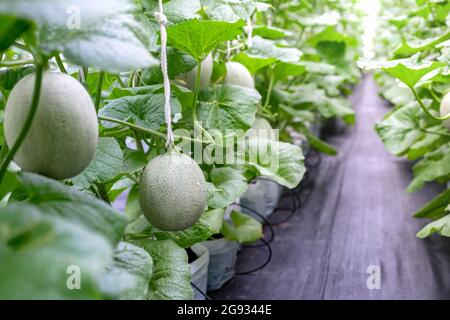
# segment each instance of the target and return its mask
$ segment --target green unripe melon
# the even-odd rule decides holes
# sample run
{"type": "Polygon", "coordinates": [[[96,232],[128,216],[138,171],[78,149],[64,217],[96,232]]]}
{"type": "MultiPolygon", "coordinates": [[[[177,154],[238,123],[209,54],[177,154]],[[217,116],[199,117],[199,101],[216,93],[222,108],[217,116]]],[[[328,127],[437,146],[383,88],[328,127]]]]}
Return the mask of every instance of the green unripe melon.
{"type": "MultiPolygon", "coordinates": [[[[444,117],[450,114],[450,92],[446,93],[448,94],[445,94],[441,102],[440,109],[440,113],[441,117],[444,117]]],[[[450,129],[450,119],[449,119],[445,121],[444,120],[444,125],[446,126],[449,131],[450,129]]]]}
{"type": "Polygon", "coordinates": [[[176,231],[183,230],[192,226],[197,222],[204,210],[207,196],[205,179],[201,169],[193,159],[183,154],[173,153],[169,153],[152,159],[145,169],[141,177],[139,185],[139,200],[140,206],[145,217],[152,225],[161,230],[170,231],[176,231]]]}
{"type": "Polygon", "coordinates": [[[225,79],[225,84],[238,85],[254,89],[255,85],[253,77],[245,66],[237,62],[227,62],[226,65],[227,73],[225,79]]]}
{"type": "Polygon", "coordinates": [[[248,130],[246,134],[249,138],[253,138],[257,137],[264,138],[272,140],[275,140],[276,138],[275,132],[272,127],[270,123],[265,119],[261,117],[256,117],[256,118],[251,128],[251,129],[248,130]]]}
{"type": "MultiPolygon", "coordinates": [[[[98,125],[96,112],[90,96],[83,86],[75,79],[65,74],[60,73],[44,72],[39,103],[35,118],[25,139],[15,156],[14,161],[20,166],[22,170],[36,173],[59,180],[73,177],[81,173],[92,161],[98,143],[98,125]]],[[[5,108],[4,126],[6,141],[9,147],[13,146],[22,129],[30,109],[34,88],[35,74],[30,74],[18,82],[11,92],[5,108]]]]}
{"type": "MultiPolygon", "coordinates": [[[[209,85],[213,70],[213,59],[210,53],[201,63],[200,89],[204,89],[209,85]]],[[[179,76],[178,78],[186,82],[186,87],[191,90],[194,90],[197,74],[197,66],[190,71],[186,73],[179,76]]]]}

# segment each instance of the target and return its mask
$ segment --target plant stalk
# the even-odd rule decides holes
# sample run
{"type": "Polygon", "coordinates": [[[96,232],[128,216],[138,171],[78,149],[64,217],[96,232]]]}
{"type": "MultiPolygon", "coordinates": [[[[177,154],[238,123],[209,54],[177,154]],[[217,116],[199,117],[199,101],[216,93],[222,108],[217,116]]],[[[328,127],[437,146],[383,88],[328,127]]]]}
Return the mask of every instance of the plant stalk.
{"type": "Polygon", "coordinates": [[[59,53],[55,55],[55,59],[58,66],[58,67],[62,73],[67,74],[68,74],[68,73],[59,54],[59,53]]]}
{"type": "Polygon", "coordinates": [[[37,112],[40,97],[44,67],[45,63],[41,63],[37,65],[35,76],[35,81],[33,95],[30,109],[28,115],[26,119],[23,127],[13,146],[10,150],[8,154],[2,164],[0,168],[0,184],[3,179],[9,165],[25,139],[31,127],[33,121],[37,112]]]}
{"type": "MultiPolygon", "coordinates": [[[[139,126],[128,122],[113,118],[105,116],[98,116],[98,119],[102,121],[106,121],[123,125],[135,130],[162,138],[165,140],[167,138],[165,134],[157,131],[139,126]]],[[[204,144],[208,144],[211,142],[202,141],[204,140],[195,139],[188,137],[174,135],[175,140],[179,140],[184,139],[188,141],[200,143],[204,144]]]]}
{"type": "Polygon", "coordinates": [[[101,71],[99,74],[97,82],[96,94],[95,101],[95,105],[94,103],[97,112],[98,112],[101,100],[101,97],[103,84],[105,73],[106,72],[101,71]]]}
{"type": "Polygon", "coordinates": [[[266,98],[264,105],[264,109],[267,109],[269,105],[273,88],[274,86],[275,79],[273,71],[273,69],[271,69],[270,74],[271,72],[270,76],[269,85],[266,98]]]}
{"type": "Polygon", "coordinates": [[[425,105],[415,89],[414,88],[410,88],[415,98],[418,102],[423,111],[430,117],[438,121],[444,121],[450,119],[450,114],[448,114],[445,116],[441,117],[437,117],[432,114],[425,105]]]}

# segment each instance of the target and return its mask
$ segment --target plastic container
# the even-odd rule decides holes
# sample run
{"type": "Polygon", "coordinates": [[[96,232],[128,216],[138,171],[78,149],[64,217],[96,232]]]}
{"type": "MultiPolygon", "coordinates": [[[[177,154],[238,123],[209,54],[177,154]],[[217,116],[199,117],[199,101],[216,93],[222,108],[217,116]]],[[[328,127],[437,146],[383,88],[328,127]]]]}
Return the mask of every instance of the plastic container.
{"type": "Polygon", "coordinates": [[[241,246],[236,242],[228,240],[224,238],[222,238],[215,240],[211,240],[200,243],[207,248],[209,252],[209,262],[207,286],[207,290],[211,291],[219,289],[228,281],[232,279],[235,274],[235,270],[237,254],[241,246]]]}
{"type": "Polygon", "coordinates": [[[252,209],[259,213],[266,218],[270,216],[276,209],[277,207],[283,192],[283,187],[274,182],[263,179],[258,179],[253,183],[249,184],[247,191],[240,197],[240,202],[243,206],[241,209],[242,212],[250,215],[260,222],[263,222],[261,218],[257,216],[250,210],[245,207],[247,207],[252,209]]]}
{"type": "MultiPolygon", "coordinates": [[[[207,291],[208,275],[208,271],[210,259],[209,252],[208,248],[201,244],[196,244],[191,247],[191,249],[197,257],[197,259],[190,263],[191,270],[192,274],[192,283],[204,293],[208,292],[207,291]]],[[[193,288],[194,292],[194,300],[205,300],[205,297],[197,289],[193,288]]]]}

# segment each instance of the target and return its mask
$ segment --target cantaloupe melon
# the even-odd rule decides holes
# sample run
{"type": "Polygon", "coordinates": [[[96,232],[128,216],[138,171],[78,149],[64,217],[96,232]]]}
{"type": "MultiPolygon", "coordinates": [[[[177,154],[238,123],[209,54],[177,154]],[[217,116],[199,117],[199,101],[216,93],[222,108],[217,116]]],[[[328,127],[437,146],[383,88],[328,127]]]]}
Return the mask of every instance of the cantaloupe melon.
{"type": "MultiPolygon", "coordinates": [[[[213,59],[210,53],[201,63],[200,89],[204,89],[209,85],[213,70],[213,59]]],[[[197,74],[197,66],[190,71],[184,74],[178,76],[177,78],[186,82],[186,87],[191,90],[194,90],[197,74]]]]}
{"type": "MultiPolygon", "coordinates": [[[[15,156],[14,161],[20,166],[22,170],[37,173],[55,179],[66,179],[80,174],[92,161],[98,142],[98,124],[96,112],[91,98],[83,86],[75,79],[68,75],[60,73],[44,72],[38,109],[30,129],[24,141],[15,156]]],[[[10,93],[5,109],[4,122],[5,135],[7,144],[10,148],[15,142],[22,129],[30,109],[34,88],[35,74],[30,74],[19,81],[10,93]]]]}
{"type": "Polygon", "coordinates": [[[183,230],[190,227],[196,223],[205,209],[207,196],[206,187],[206,182],[202,171],[196,162],[187,155],[172,152],[152,159],[146,167],[141,177],[139,184],[139,201],[141,209],[145,217],[152,225],[161,230],[170,231],[176,231],[183,230]]]}
{"type": "Polygon", "coordinates": [[[254,79],[246,67],[240,63],[231,61],[226,63],[226,68],[227,72],[226,76],[224,80],[225,84],[238,85],[254,89],[255,87],[254,79]]]}

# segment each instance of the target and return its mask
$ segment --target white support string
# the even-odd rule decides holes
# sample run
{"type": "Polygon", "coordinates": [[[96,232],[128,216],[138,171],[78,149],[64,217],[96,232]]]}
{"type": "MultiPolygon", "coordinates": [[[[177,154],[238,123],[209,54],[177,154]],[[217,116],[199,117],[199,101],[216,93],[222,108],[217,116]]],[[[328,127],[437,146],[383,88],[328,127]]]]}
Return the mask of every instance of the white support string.
{"type": "Polygon", "coordinates": [[[227,41],[227,46],[226,57],[226,61],[229,61],[231,57],[231,41],[227,41]]]}
{"type": "Polygon", "coordinates": [[[160,25],[161,41],[161,68],[163,76],[164,84],[164,93],[165,101],[164,105],[165,111],[165,120],[167,127],[167,134],[166,149],[172,149],[174,142],[174,138],[172,129],[171,108],[170,102],[171,94],[170,82],[168,74],[167,57],[167,32],[166,30],[167,18],[164,14],[163,8],[163,4],[162,0],[159,0],[159,12],[154,13],[156,19],[160,25]]]}
{"type": "Polygon", "coordinates": [[[252,21],[250,16],[247,20],[247,25],[245,28],[245,30],[248,36],[247,37],[247,45],[250,49],[252,47],[253,43],[253,26],[252,21]]]}

